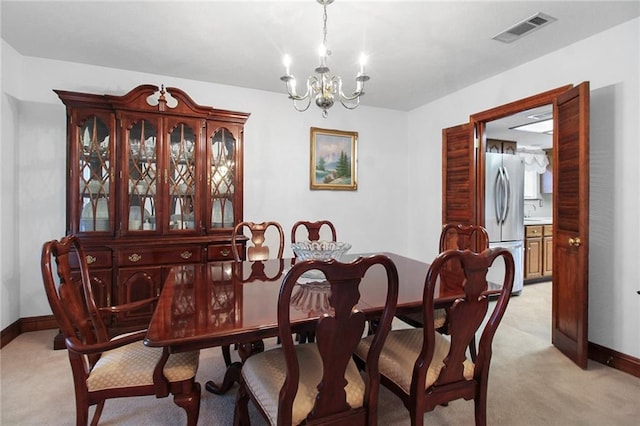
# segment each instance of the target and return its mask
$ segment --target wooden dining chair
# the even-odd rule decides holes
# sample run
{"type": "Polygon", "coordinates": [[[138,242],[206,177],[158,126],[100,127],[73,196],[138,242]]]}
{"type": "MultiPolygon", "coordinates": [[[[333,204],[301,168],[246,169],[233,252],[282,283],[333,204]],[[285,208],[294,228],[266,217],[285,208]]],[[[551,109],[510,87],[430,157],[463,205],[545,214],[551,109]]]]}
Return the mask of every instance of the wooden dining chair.
{"type": "MultiPolygon", "coordinates": [[[[259,262],[270,259],[270,248],[267,242],[267,231],[271,228],[275,229],[278,235],[278,240],[277,253],[275,258],[282,259],[284,251],[284,233],[283,229],[279,223],[274,221],[270,221],[259,223],[245,221],[237,224],[234,228],[231,239],[232,253],[235,261],[240,261],[244,258],[238,251],[239,238],[244,237],[245,228],[249,230],[250,234],[249,238],[250,244],[246,249],[246,259],[250,261],[259,262]]],[[[223,345],[221,348],[225,364],[228,368],[232,363],[230,345],[223,345]]],[[[212,381],[205,384],[206,389],[212,392],[218,392],[212,381]]],[[[263,342],[255,342],[260,346],[263,342]]]]}
{"type": "MultiPolygon", "coordinates": [[[[424,327],[394,330],[389,333],[380,356],[379,370],[381,374],[381,383],[399,397],[409,411],[412,425],[423,425],[424,413],[456,399],[475,400],[475,425],[486,426],[487,405],[487,383],[492,352],[492,341],[498,326],[505,312],[512,291],[515,269],[513,257],[507,249],[497,248],[477,253],[467,250],[448,250],[438,255],[428,270],[423,295],[424,327]],[[456,300],[448,312],[448,336],[436,332],[432,321],[427,320],[433,316],[434,294],[441,272],[451,260],[460,262],[464,275],[464,296],[456,300]],[[502,289],[486,323],[484,321],[489,309],[489,298],[484,292],[487,288],[486,276],[490,266],[499,257],[503,258],[505,265],[505,273],[502,289]],[[466,357],[466,349],[478,331],[481,331],[477,358],[474,363],[466,357]]],[[[364,363],[374,342],[371,335],[362,340],[356,351],[356,357],[364,363]]]]}
{"type": "MultiPolygon", "coordinates": [[[[450,224],[445,224],[442,229],[439,240],[439,254],[449,249],[466,250],[470,250],[476,252],[481,252],[489,248],[489,237],[485,228],[478,225],[450,224]]],[[[445,265],[440,275],[441,283],[441,288],[461,288],[464,281],[464,275],[460,263],[456,260],[452,260],[445,265]]],[[[434,325],[435,329],[443,333],[447,333],[447,308],[434,309],[434,325]]],[[[402,315],[398,318],[415,327],[422,327],[423,323],[423,312],[416,312],[402,315]]],[[[469,348],[471,357],[474,361],[476,357],[475,339],[473,339],[470,344],[469,348]]]]}
{"type": "Polygon", "coordinates": [[[188,425],[196,425],[200,407],[200,386],[195,380],[199,359],[199,351],[170,355],[167,349],[147,347],[142,343],[146,330],[136,332],[110,338],[103,317],[141,308],[155,302],[157,298],[143,300],[123,305],[101,308],[96,307],[90,282],[85,252],[76,236],[66,236],[59,241],[55,240],[44,243],[42,251],[41,266],[45,291],[52,310],[65,340],[74,381],[76,405],[76,425],[88,424],[90,406],[96,405],[91,425],[98,424],[106,399],[147,395],[163,397],[173,394],[175,403],[186,411],[188,425]],[[72,272],[71,264],[79,264],[79,274],[72,272]]]}
{"type": "Polygon", "coordinates": [[[297,242],[298,229],[305,229],[306,231],[308,241],[316,241],[320,240],[322,228],[327,229],[327,236],[329,231],[332,237],[330,241],[337,241],[337,234],[334,225],[329,220],[321,220],[316,222],[304,221],[299,221],[294,224],[291,231],[291,243],[297,242]]]}
{"type": "MultiPolygon", "coordinates": [[[[331,234],[331,240],[326,240],[336,242],[337,240],[337,233],[333,223],[327,220],[321,220],[316,222],[304,221],[299,221],[294,224],[291,231],[291,243],[297,243],[298,229],[302,235],[302,230],[306,230],[306,236],[308,241],[319,241],[321,238],[321,231],[326,233],[326,235],[331,234]]],[[[296,334],[296,340],[300,343],[313,342],[315,338],[315,331],[307,331],[296,334]]]]}
{"type": "Polygon", "coordinates": [[[390,329],[398,297],[398,275],[395,265],[386,255],[376,255],[365,258],[361,257],[350,263],[344,263],[334,260],[327,261],[309,260],[295,263],[282,282],[278,304],[278,330],[282,343],[281,347],[253,355],[246,360],[242,369],[242,378],[236,405],[235,425],[249,425],[248,403],[251,399],[269,424],[276,425],[318,424],[373,425],[377,424],[377,409],[379,389],[378,358],[385,339],[390,329]],[[291,315],[292,292],[302,274],[313,269],[322,270],[330,286],[329,311],[315,321],[317,343],[294,344],[292,333],[296,332],[291,315]],[[362,377],[352,357],[365,329],[366,315],[356,307],[360,298],[359,285],[365,273],[372,267],[378,268],[383,267],[386,272],[386,279],[380,283],[381,288],[386,288],[386,301],[377,332],[371,339],[371,348],[366,357],[367,363],[362,377]]]}
{"type": "Polygon", "coordinates": [[[284,233],[281,225],[277,222],[273,221],[258,223],[244,221],[237,224],[234,228],[231,239],[232,251],[232,255],[237,262],[244,258],[238,251],[238,247],[239,239],[244,236],[245,227],[248,229],[251,235],[249,236],[250,244],[246,249],[246,259],[251,261],[266,260],[271,258],[269,245],[266,242],[268,228],[275,228],[278,234],[279,243],[277,247],[277,254],[274,258],[282,259],[284,250],[284,233]]]}

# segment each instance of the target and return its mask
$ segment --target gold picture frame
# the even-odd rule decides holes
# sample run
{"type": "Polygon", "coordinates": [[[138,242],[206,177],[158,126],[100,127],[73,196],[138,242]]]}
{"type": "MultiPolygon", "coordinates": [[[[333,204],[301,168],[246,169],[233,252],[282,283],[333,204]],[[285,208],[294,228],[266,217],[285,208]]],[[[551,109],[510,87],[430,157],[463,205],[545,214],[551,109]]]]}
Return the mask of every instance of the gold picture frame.
{"type": "Polygon", "coordinates": [[[357,149],[358,133],[354,132],[312,127],[310,131],[310,190],[357,190],[357,149]]]}

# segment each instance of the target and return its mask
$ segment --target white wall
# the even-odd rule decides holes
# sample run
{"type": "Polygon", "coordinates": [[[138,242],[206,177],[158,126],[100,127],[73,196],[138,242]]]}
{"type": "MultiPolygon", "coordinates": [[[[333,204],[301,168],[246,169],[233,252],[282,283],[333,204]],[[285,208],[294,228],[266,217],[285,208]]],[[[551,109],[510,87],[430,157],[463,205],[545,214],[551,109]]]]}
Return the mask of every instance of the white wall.
{"type": "MultiPolygon", "coordinates": [[[[327,120],[322,118],[319,110],[313,107],[305,113],[296,112],[284,93],[273,93],[106,68],[15,55],[3,55],[2,70],[18,68],[22,90],[14,90],[19,110],[17,130],[5,139],[4,126],[13,116],[3,113],[3,140],[16,150],[5,157],[3,146],[2,167],[18,162],[16,183],[7,189],[3,178],[2,199],[18,199],[15,219],[8,222],[18,230],[15,234],[7,233],[2,245],[17,250],[10,276],[3,275],[2,329],[19,318],[51,314],[43,291],[39,267],[41,245],[45,241],[65,234],[65,108],[52,89],[101,93],[123,94],[140,84],[154,84],[180,88],[200,104],[251,113],[245,128],[245,183],[244,218],[252,221],[277,220],[287,230],[298,220],[331,219],[337,227],[339,239],[353,244],[351,252],[392,251],[406,254],[406,204],[407,113],[361,106],[356,111],[346,111],[340,106],[333,107],[327,120]],[[309,190],[310,126],[359,132],[358,159],[358,191],[313,191],[309,190]]],[[[3,42],[8,51],[14,50],[3,42]]]]}
{"type": "Polygon", "coordinates": [[[437,231],[441,222],[441,129],[469,121],[469,115],[564,85],[590,81],[591,93],[591,156],[589,298],[589,340],[593,342],[632,356],[640,357],[640,297],[636,292],[640,287],[637,271],[640,235],[637,218],[640,200],[638,162],[640,158],[639,57],[640,19],[636,19],[605,32],[471,86],[451,95],[418,108],[409,114],[409,192],[411,196],[409,212],[409,229],[422,231],[409,233],[409,256],[428,260],[437,253],[437,231]]]}
{"type": "Polygon", "coordinates": [[[1,308],[0,317],[2,329],[15,321],[19,318],[20,291],[19,284],[19,269],[17,263],[18,256],[16,246],[19,236],[16,227],[17,210],[18,206],[17,197],[17,146],[16,142],[18,129],[18,101],[10,94],[19,88],[18,78],[20,65],[20,60],[16,51],[3,43],[1,48],[2,60],[2,70],[0,84],[2,91],[0,113],[2,118],[0,150],[0,157],[2,161],[0,172],[0,241],[0,274],[1,280],[0,303],[1,308]],[[14,90],[4,90],[5,88],[14,90]]]}

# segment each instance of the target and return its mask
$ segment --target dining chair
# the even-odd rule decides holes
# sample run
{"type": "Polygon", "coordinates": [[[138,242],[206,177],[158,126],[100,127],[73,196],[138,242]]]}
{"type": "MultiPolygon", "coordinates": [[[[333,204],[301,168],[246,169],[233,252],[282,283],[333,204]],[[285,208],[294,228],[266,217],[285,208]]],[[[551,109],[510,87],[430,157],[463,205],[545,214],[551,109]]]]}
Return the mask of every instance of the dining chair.
{"type": "MultiPolygon", "coordinates": [[[[432,410],[437,406],[457,399],[474,400],[476,425],[486,425],[487,405],[487,383],[492,352],[492,341],[498,326],[505,312],[512,291],[515,268],[513,257],[507,249],[496,248],[477,253],[467,250],[448,250],[438,255],[430,266],[426,277],[423,297],[424,327],[392,330],[388,335],[380,356],[379,368],[382,384],[398,396],[409,411],[412,425],[423,425],[424,413],[432,410]],[[460,262],[465,278],[464,295],[456,300],[448,312],[448,336],[436,332],[432,321],[427,320],[433,316],[434,292],[439,282],[439,276],[448,262],[453,260],[460,262]],[[489,297],[482,292],[487,289],[486,276],[489,268],[498,257],[504,258],[505,272],[502,288],[486,322],[484,322],[489,310],[489,297]],[[476,362],[466,358],[466,350],[474,336],[481,331],[476,362]]],[[[373,344],[373,335],[362,340],[356,351],[356,358],[365,363],[373,344]]]]}
{"type": "Polygon", "coordinates": [[[284,250],[284,233],[281,225],[277,222],[272,221],[257,223],[244,221],[237,224],[234,228],[231,239],[232,255],[236,261],[242,260],[244,256],[241,256],[237,248],[240,237],[244,237],[244,232],[245,228],[249,229],[250,234],[249,239],[251,243],[246,249],[246,258],[251,261],[266,260],[270,258],[270,249],[268,244],[266,244],[267,232],[270,228],[275,228],[278,234],[279,243],[276,258],[282,259],[284,250]]]}
{"type": "Polygon", "coordinates": [[[156,302],[157,298],[141,300],[123,305],[100,308],[96,306],[90,282],[85,252],[77,237],[71,235],[44,243],[42,250],[41,265],[45,291],[50,305],[65,340],[72,372],[75,391],[77,425],[87,425],[89,418],[89,407],[96,405],[91,424],[97,425],[107,399],[148,395],[154,395],[159,398],[173,394],[175,403],[186,411],[188,425],[196,425],[200,407],[200,386],[195,380],[199,359],[199,351],[171,355],[166,349],[147,347],[142,343],[146,329],[110,338],[103,317],[137,309],[156,302]],[[71,265],[79,265],[79,272],[73,272],[71,265]]]}
{"type": "Polygon", "coordinates": [[[331,241],[337,241],[337,235],[336,230],[334,226],[331,221],[325,220],[315,221],[317,222],[303,221],[299,221],[294,224],[291,231],[291,243],[297,242],[298,229],[305,229],[306,231],[308,241],[316,241],[320,240],[321,234],[323,227],[329,229],[325,232],[330,232],[332,237],[331,241]]]}
{"type": "Polygon", "coordinates": [[[375,255],[368,257],[360,257],[349,264],[336,261],[307,260],[294,264],[282,282],[277,308],[278,328],[282,346],[252,356],[246,359],[242,369],[242,378],[238,393],[234,420],[236,425],[249,425],[248,404],[251,399],[260,412],[271,425],[323,424],[376,425],[377,417],[379,387],[378,360],[384,341],[391,327],[398,296],[398,276],[396,266],[386,255],[375,255]],[[294,344],[292,333],[300,326],[300,317],[292,317],[292,291],[302,285],[316,285],[296,283],[300,277],[309,270],[320,270],[326,276],[326,283],[315,283],[321,285],[329,285],[331,294],[327,299],[328,304],[323,315],[314,321],[317,339],[316,343],[294,344]],[[359,285],[364,275],[369,269],[381,267],[386,271],[386,279],[381,280],[380,286],[386,289],[385,305],[376,334],[371,338],[371,348],[366,357],[367,364],[362,376],[353,359],[353,354],[364,332],[366,320],[364,313],[357,308],[360,296],[359,285]]]}
{"type": "MultiPolygon", "coordinates": [[[[466,250],[470,250],[476,252],[481,252],[489,248],[489,237],[485,228],[478,225],[450,224],[445,224],[442,229],[439,240],[439,254],[449,249],[466,250]]],[[[462,287],[464,280],[464,275],[459,262],[452,260],[445,265],[440,275],[441,284],[441,288],[458,288],[462,287]]],[[[436,330],[446,334],[447,332],[448,317],[446,308],[434,309],[434,326],[436,330]]],[[[410,313],[399,316],[398,318],[415,327],[422,327],[423,323],[423,312],[410,313]]],[[[476,356],[475,339],[472,339],[469,347],[471,359],[475,360],[476,356]]]]}
{"type": "MultiPolygon", "coordinates": [[[[322,235],[326,235],[331,234],[331,241],[336,242],[337,240],[337,233],[333,223],[327,220],[320,220],[315,222],[305,221],[298,221],[292,226],[291,235],[291,243],[297,243],[298,229],[306,231],[307,241],[318,241],[321,239],[321,231],[327,233],[322,235]]],[[[315,338],[315,331],[307,331],[296,334],[296,340],[300,343],[313,342],[315,338]]],[[[299,234],[303,234],[301,230],[299,234]]]]}
{"type": "MultiPolygon", "coordinates": [[[[259,262],[270,259],[270,248],[267,242],[268,231],[273,227],[277,233],[278,242],[276,259],[282,259],[284,251],[284,233],[283,229],[279,223],[274,221],[270,221],[259,223],[245,221],[237,224],[234,228],[231,239],[232,253],[235,261],[241,261],[243,258],[238,251],[237,247],[240,238],[244,236],[245,229],[248,229],[250,233],[249,239],[252,243],[246,249],[246,259],[255,262],[259,262]]],[[[228,368],[232,363],[230,345],[223,345],[221,348],[225,364],[228,368]]],[[[209,390],[216,392],[212,383],[208,382],[204,386],[209,390]]],[[[262,345],[262,341],[255,344],[262,345]]]]}

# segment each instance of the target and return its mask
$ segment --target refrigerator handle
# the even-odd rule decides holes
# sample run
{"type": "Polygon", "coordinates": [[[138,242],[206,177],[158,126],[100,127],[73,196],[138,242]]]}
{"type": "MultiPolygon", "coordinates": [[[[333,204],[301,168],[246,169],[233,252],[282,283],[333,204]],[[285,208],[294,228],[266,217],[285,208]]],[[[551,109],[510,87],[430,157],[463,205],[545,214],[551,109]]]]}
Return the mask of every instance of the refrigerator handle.
{"type": "Polygon", "coordinates": [[[497,224],[499,225],[501,224],[502,216],[501,218],[502,210],[501,205],[502,197],[501,195],[503,186],[502,185],[502,169],[498,167],[498,172],[494,184],[494,205],[497,224]]]}
{"type": "Polygon", "coordinates": [[[508,174],[506,168],[503,168],[503,178],[504,190],[505,196],[503,200],[503,209],[502,222],[505,222],[509,214],[509,209],[511,201],[511,182],[508,174]]]}

